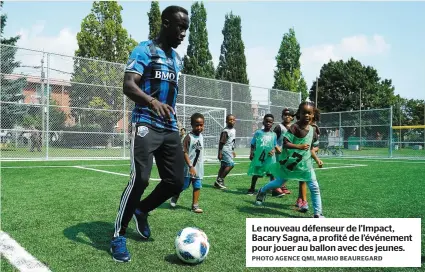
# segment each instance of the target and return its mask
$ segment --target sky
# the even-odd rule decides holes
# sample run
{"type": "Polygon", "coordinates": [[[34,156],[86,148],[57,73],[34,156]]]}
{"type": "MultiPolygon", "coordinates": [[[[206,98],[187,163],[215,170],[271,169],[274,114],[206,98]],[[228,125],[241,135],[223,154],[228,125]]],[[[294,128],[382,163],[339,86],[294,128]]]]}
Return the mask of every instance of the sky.
{"type": "MultiPolygon", "coordinates": [[[[210,51],[213,57],[213,63],[217,66],[223,37],[222,32],[225,14],[231,12],[242,17],[242,34],[247,62],[247,69],[250,85],[269,88],[274,84],[273,74],[276,64],[276,56],[283,36],[293,26],[301,48],[301,69],[309,88],[320,71],[321,66],[331,60],[346,60],[353,56],[365,65],[373,66],[382,79],[391,79],[395,88],[395,93],[407,98],[425,99],[425,88],[423,82],[425,74],[425,15],[425,2],[270,2],[266,1],[250,2],[218,2],[209,1],[204,2],[207,12],[207,26],[210,51]]],[[[80,30],[82,19],[90,13],[92,2],[87,1],[77,2],[56,1],[36,2],[11,2],[5,1],[3,11],[8,17],[6,28],[4,33],[5,37],[22,35],[17,45],[24,48],[53,52],[72,56],[78,47],[76,35],[80,30]]],[[[123,26],[134,39],[139,42],[147,39],[149,29],[147,13],[150,8],[150,1],[118,1],[122,6],[123,26]]],[[[27,65],[40,65],[41,53],[19,50],[17,58],[27,65]]],[[[72,71],[72,60],[66,57],[50,56],[51,68],[72,71]]],[[[190,12],[191,1],[160,1],[160,10],[171,4],[183,6],[190,12]]],[[[264,101],[264,97],[259,89],[254,89],[253,100],[264,101]]],[[[185,54],[189,36],[177,49],[181,56],[185,54]]]]}

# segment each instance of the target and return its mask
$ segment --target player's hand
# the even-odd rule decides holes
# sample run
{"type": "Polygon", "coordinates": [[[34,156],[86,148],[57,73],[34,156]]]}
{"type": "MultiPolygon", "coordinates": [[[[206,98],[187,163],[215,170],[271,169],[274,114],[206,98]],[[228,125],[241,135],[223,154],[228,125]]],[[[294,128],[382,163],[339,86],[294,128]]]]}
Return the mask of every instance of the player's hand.
{"type": "Polygon", "coordinates": [[[281,154],[282,150],[280,147],[276,146],[275,149],[277,154],[281,154]]]}
{"type": "Polygon", "coordinates": [[[197,175],[196,171],[194,167],[191,167],[189,170],[189,172],[192,178],[196,177],[197,175]]]}
{"type": "Polygon", "coordinates": [[[236,157],[236,153],[234,151],[233,153],[233,157],[235,158],[236,157]]]}
{"type": "Polygon", "coordinates": [[[174,110],[170,105],[166,104],[164,104],[155,99],[150,103],[150,108],[154,111],[160,116],[167,120],[170,120],[171,118],[171,114],[174,114],[175,116],[175,112],[174,110]]]}
{"type": "Polygon", "coordinates": [[[253,153],[250,153],[249,159],[252,161],[253,157],[254,157],[253,153]]]}
{"type": "Polygon", "coordinates": [[[319,159],[317,163],[319,168],[322,168],[323,166],[323,162],[320,160],[319,159]]]}
{"type": "Polygon", "coordinates": [[[218,155],[217,159],[218,157],[218,161],[219,159],[221,161],[223,158],[223,154],[220,152],[218,155]]]}
{"type": "Polygon", "coordinates": [[[309,144],[301,144],[303,145],[298,145],[299,149],[302,150],[308,150],[310,146],[309,144]]]}
{"type": "Polygon", "coordinates": [[[272,149],[268,154],[269,156],[273,156],[275,153],[275,149],[272,149]]]}

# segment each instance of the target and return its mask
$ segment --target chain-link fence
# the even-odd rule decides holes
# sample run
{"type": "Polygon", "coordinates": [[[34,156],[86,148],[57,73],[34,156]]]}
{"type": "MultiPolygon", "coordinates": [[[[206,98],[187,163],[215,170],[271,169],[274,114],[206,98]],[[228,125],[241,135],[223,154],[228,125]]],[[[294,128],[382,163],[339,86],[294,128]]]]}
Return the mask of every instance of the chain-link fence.
{"type": "Polygon", "coordinates": [[[392,108],[386,109],[376,109],[356,111],[322,113],[318,124],[320,128],[320,148],[319,155],[324,156],[343,156],[348,157],[352,156],[359,157],[398,157],[425,158],[425,152],[422,150],[425,143],[424,133],[424,129],[407,129],[405,130],[392,127],[392,108]]]}
{"type": "MultiPolygon", "coordinates": [[[[129,143],[131,112],[135,104],[122,94],[122,85],[124,64],[113,63],[97,60],[73,57],[4,45],[0,45],[1,65],[0,85],[1,127],[1,159],[51,159],[84,158],[90,159],[103,158],[129,158],[129,143]]],[[[263,115],[270,112],[275,115],[275,121],[279,123],[282,107],[295,108],[299,105],[301,98],[299,93],[268,89],[187,75],[181,75],[179,82],[179,93],[177,99],[178,120],[190,131],[190,115],[195,111],[203,113],[206,119],[204,136],[206,140],[206,156],[216,157],[220,132],[225,125],[225,115],[231,113],[236,116],[236,153],[246,157],[249,153],[249,144],[255,130],[261,128],[263,115]],[[254,101],[253,94],[261,97],[262,102],[254,101]]]]}

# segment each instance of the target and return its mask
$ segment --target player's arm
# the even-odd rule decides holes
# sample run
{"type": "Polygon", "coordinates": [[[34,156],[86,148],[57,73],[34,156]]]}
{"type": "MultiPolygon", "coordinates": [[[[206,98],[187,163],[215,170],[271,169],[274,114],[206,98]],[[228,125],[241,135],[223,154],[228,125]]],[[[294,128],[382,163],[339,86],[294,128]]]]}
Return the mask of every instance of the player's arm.
{"type": "Polygon", "coordinates": [[[282,150],[281,151],[281,147],[277,144],[277,138],[276,136],[274,140],[274,144],[275,148],[274,149],[277,154],[280,154],[282,150]]]}
{"type": "Polygon", "coordinates": [[[218,159],[221,160],[222,158],[222,150],[226,142],[227,142],[228,136],[227,132],[223,131],[220,136],[219,146],[218,153],[218,159]]]}
{"type": "Polygon", "coordinates": [[[290,129],[285,133],[283,141],[283,146],[288,149],[295,149],[304,150],[308,150],[310,146],[307,144],[293,144],[292,141],[293,138],[297,128],[299,128],[295,125],[292,125],[290,129]]]}
{"type": "Polygon", "coordinates": [[[250,155],[249,159],[251,160],[253,159],[256,145],[256,142],[257,132],[256,132],[253,137],[251,141],[250,148],[250,155]]]}
{"type": "Polygon", "coordinates": [[[138,104],[145,106],[149,106],[153,110],[159,115],[165,117],[170,118],[170,113],[175,114],[174,110],[171,106],[162,103],[157,100],[153,97],[145,93],[139,86],[145,69],[149,63],[149,56],[143,51],[143,47],[137,46],[132,52],[129,59],[124,75],[123,86],[123,93],[133,101],[138,104]]]}
{"type": "Polygon", "coordinates": [[[192,176],[195,176],[196,174],[196,172],[189,157],[189,153],[190,141],[190,137],[188,133],[183,140],[183,145],[184,159],[186,163],[189,168],[189,171],[192,176]]]}
{"type": "Polygon", "coordinates": [[[317,131],[315,131],[313,136],[313,140],[311,146],[311,155],[312,157],[315,161],[319,167],[320,168],[324,167],[323,166],[323,163],[318,157],[316,152],[319,148],[319,144],[317,131]]]}
{"type": "Polygon", "coordinates": [[[275,126],[275,127],[273,131],[276,135],[277,137],[278,140],[279,138],[280,137],[282,133],[281,127],[282,126],[279,125],[275,126]]]}

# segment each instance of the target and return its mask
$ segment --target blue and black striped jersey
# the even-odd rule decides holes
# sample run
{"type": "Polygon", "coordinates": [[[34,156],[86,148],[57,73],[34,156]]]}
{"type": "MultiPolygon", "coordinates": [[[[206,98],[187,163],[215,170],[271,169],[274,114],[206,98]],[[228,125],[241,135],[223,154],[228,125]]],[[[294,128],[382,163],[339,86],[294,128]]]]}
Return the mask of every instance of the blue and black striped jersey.
{"type": "MultiPolygon", "coordinates": [[[[170,105],[175,110],[178,88],[178,81],[182,68],[182,62],[180,57],[173,49],[168,56],[158,45],[157,47],[151,39],[140,43],[131,53],[126,67],[125,72],[136,73],[142,76],[139,88],[147,94],[155,98],[162,103],[170,105]]],[[[136,103],[132,113],[132,123],[147,123],[155,127],[169,130],[178,131],[177,120],[176,116],[171,113],[171,120],[165,120],[154,111],[147,106],[143,106],[136,103]]]]}

